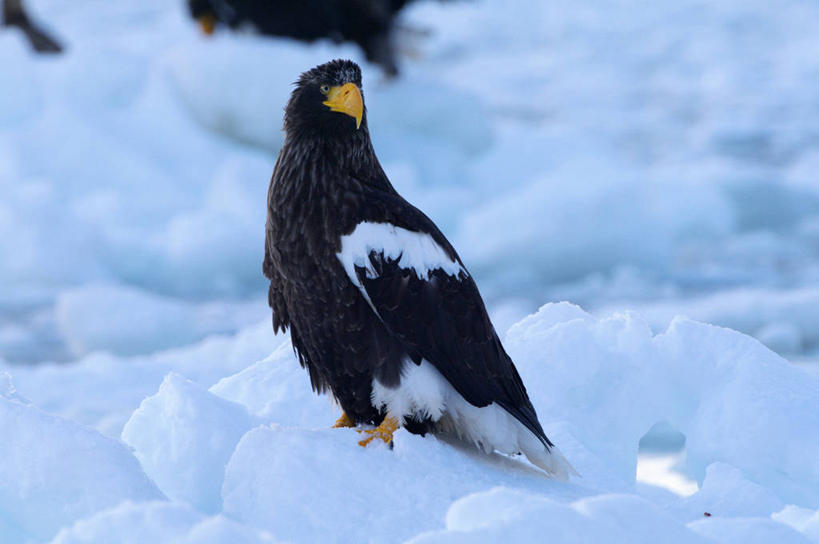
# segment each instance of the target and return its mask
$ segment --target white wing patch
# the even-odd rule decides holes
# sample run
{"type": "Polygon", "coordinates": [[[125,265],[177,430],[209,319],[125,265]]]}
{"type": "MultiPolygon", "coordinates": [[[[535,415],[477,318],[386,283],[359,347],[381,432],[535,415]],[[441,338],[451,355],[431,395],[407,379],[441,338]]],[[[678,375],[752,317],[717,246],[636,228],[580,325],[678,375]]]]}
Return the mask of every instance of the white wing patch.
{"type": "Polygon", "coordinates": [[[466,270],[426,233],[415,232],[387,223],[362,222],[349,234],[341,237],[341,251],[336,254],[349,278],[362,292],[369,303],[370,301],[356,274],[355,267],[365,268],[367,278],[375,278],[377,274],[370,261],[369,257],[372,251],[383,254],[385,259],[396,260],[399,267],[412,270],[419,279],[429,280],[431,272],[439,269],[451,276],[467,275],[466,270]]]}

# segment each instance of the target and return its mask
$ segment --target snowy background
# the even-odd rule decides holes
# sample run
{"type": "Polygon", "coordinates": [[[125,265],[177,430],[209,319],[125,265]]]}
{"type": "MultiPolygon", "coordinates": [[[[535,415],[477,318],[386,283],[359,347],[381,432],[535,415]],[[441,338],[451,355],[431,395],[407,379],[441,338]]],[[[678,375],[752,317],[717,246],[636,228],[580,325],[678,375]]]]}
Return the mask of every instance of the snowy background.
{"type": "Polygon", "coordinates": [[[557,542],[819,542],[819,5],[812,1],[544,2],[517,1],[419,2],[403,13],[402,77],[388,82],[352,45],[310,44],[223,33],[204,39],[179,1],[29,0],[27,6],[65,44],[65,55],[35,57],[18,31],[0,31],[0,542],[478,542],[550,540],[557,542]],[[431,216],[452,240],[475,278],[549,434],[583,476],[566,484],[549,481],[519,458],[487,457],[462,447],[398,432],[394,448],[358,448],[353,430],[330,430],[338,409],[313,393],[284,336],[273,337],[261,269],[266,189],[282,137],[281,115],[293,82],[301,72],[337,56],[362,62],[371,130],[378,155],[397,189],[431,216]]]}

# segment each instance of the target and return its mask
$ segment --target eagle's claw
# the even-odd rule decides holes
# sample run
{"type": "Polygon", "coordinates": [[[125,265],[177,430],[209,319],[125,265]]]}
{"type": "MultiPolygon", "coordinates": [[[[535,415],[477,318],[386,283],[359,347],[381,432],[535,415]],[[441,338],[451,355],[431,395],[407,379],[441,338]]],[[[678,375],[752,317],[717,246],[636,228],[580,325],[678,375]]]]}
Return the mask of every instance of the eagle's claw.
{"type": "Polygon", "coordinates": [[[358,442],[360,446],[365,447],[376,438],[381,440],[386,444],[391,444],[393,439],[393,433],[398,429],[399,425],[398,420],[388,415],[377,428],[371,429],[367,429],[359,430],[358,432],[370,435],[358,442]]]}

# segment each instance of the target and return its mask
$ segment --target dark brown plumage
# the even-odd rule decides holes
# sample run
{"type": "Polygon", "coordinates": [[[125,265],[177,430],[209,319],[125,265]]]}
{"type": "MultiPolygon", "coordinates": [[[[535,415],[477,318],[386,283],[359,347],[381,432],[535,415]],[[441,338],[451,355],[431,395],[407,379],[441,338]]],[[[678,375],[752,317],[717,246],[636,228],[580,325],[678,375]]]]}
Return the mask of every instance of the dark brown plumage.
{"type": "Polygon", "coordinates": [[[447,431],[470,439],[487,449],[506,449],[544,457],[537,464],[563,477],[571,469],[559,454],[548,456],[553,446],[545,435],[522,382],[492,326],[475,283],[450,243],[427,216],[403,199],[391,185],[377,159],[370,140],[358,66],[350,61],[335,60],[302,74],[284,113],[285,141],[274,170],[268,195],[264,274],[270,281],[269,296],[275,331],[289,328],[294,348],[316,391],[332,393],[353,423],[379,424],[388,414],[414,432],[447,431]],[[510,445],[493,443],[477,409],[498,406],[521,438],[510,445]],[[435,394],[410,389],[429,387],[435,394]],[[437,395],[449,400],[428,401],[437,395]]]}
{"type": "Polygon", "coordinates": [[[61,45],[54,39],[32,22],[25,10],[21,0],[3,0],[2,20],[3,26],[13,26],[21,29],[27,37],[35,51],[42,53],[58,53],[62,51],[61,45]]]}

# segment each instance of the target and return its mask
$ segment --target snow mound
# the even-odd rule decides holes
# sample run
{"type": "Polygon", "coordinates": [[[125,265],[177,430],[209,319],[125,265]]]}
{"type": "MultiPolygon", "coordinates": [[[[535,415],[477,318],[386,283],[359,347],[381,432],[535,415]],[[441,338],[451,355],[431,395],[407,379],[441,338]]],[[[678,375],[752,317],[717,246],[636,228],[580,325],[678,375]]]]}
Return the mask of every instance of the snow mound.
{"type": "Polygon", "coordinates": [[[504,196],[489,199],[461,220],[457,234],[456,247],[461,248],[463,259],[475,273],[491,278],[490,286],[505,280],[521,293],[525,287],[572,280],[600,270],[609,270],[622,263],[668,273],[666,266],[673,262],[676,248],[695,237],[701,241],[718,239],[732,230],[732,212],[726,199],[716,187],[704,184],[679,185],[667,183],[660,192],[654,188],[656,179],[612,179],[617,166],[597,163],[588,157],[576,170],[565,168],[544,179],[538,179],[504,196]],[[696,201],[698,206],[692,209],[685,202],[696,201]]]}
{"type": "Polygon", "coordinates": [[[246,523],[266,529],[278,537],[299,542],[401,541],[425,529],[432,529],[439,525],[438,513],[442,514],[453,498],[491,486],[500,479],[534,487],[546,493],[565,494],[569,492],[566,485],[547,480],[537,470],[500,456],[487,457],[470,450],[462,451],[430,437],[424,438],[400,431],[396,435],[392,452],[385,445],[362,449],[357,445],[360,435],[350,429],[307,430],[275,426],[256,428],[243,437],[228,465],[223,488],[224,514],[246,523]],[[401,512],[401,523],[396,523],[395,514],[401,512]]]}
{"type": "MultiPolygon", "coordinates": [[[[591,308],[622,301],[622,306],[672,296],[686,314],[685,295],[704,296],[742,287],[780,293],[815,286],[819,272],[819,195],[815,181],[817,108],[811,90],[819,60],[803,52],[816,43],[817,5],[788,0],[781,6],[760,2],[601,5],[593,0],[558,9],[522,0],[487,0],[477,3],[414,2],[401,14],[401,77],[386,82],[377,68],[364,62],[364,88],[375,149],[396,188],[433,218],[455,244],[492,308],[511,296],[526,300],[526,312],[542,301],[568,298],[554,294],[562,282],[587,286],[582,298],[568,297],[591,308]],[[637,281],[617,286],[618,270],[635,269],[637,281]]],[[[67,47],[62,56],[34,55],[17,29],[0,32],[0,64],[10,82],[0,97],[0,256],[0,280],[9,287],[0,296],[0,349],[4,358],[16,362],[68,361],[100,348],[119,354],[146,353],[196,340],[209,333],[238,330],[229,308],[191,329],[158,317],[135,326],[120,315],[109,323],[90,317],[82,308],[110,311],[112,307],[73,299],[84,286],[126,285],[155,295],[174,312],[200,314],[202,302],[251,296],[263,301],[264,281],[258,269],[263,240],[264,196],[282,137],[282,109],[300,72],[335,57],[362,58],[357,46],[321,41],[311,44],[225,32],[205,40],[180,2],[136,1],[84,5],[68,11],[55,0],[29,0],[28,5],[67,47]],[[64,313],[72,298],[74,311],[54,316],[57,298],[64,313]],[[150,324],[170,324],[171,337],[150,324]],[[130,339],[114,328],[134,329],[130,339]]],[[[772,319],[748,320],[749,328],[735,324],[748,306],[741,299],[722,297],[713,320],[759,337],[780,352],[809,353],[818,347],[814,317],[796,318],[814,306],[788,296],[772,319]]]]}
{"type": "Polygon", "coordinates": [[[772,519],[784,523],[805,534],[811,541],[815,543],[819,542],[819,510],[815,511],[790,505],[780,511],[771,515],[772,519]]]}
{"type": "Polygon", "coordinates": [[[705,478],[698,492],[682,501],[674,507],[680,516],[692,520],[700,519],[706,512],[719,517],[765,517],[784,508],[785,505],[771,490],[747,480],[739,470],[727,464],[718,462],[708,465],[705,478]]]}
{"type": "Polygon", "coordinates": [[[520,457],[483,453],[464,444],[397,431],[392,450],[380,444],[361,449],[354,429],[330,429],[339,411],[310,390],[309,379],[286,340],[272,336],[269,321],[230,337],[208,339],[188,348],[133,358],[93,355],[74,365],[31,369],[3,366],[0,383],[0,427],[11,440],[0,443],[0,453],[7,461],[0,469],[0,536],[12,544],[49,539],[62,527],[58,542],[93,542],[105,535],[184,542],[250,542],[262,531],[291,542],[491,542],[503,539],[529,540],[547,531],[565,542],[678,542],[739,541],[750,533],[797,543],[815,537],[819,447],[819,378],[784,361],[756,340],[730,330],[676,318],[665,332],[655,335],[643,319],[630,313],[597,318],[570,303],[548,304],[511,328],[504,343],[517,365],[547,433],[582,475],[565,483],[553,481],[520,457]],[[700,490],[686,499],[634,484],[638,444],[645,433],[659,422],[686,435],[685,472],[701,482],[700,490]],[[96,420],[118,434],[118,425],[104,421],[130,411],[121,436],[134,452],[88,428],[43,413],[18,395],[66,415],[96,420]],[[118,393],[93,395],[86,381],[95,381],[95,388],[118,393]],[[272,350],[272,354],[247,367],[249,362],[272,350]],[[59,401],[58,388],[72,401],[59,401]],[[156,503],[164,494],[175,502],[156,503]]]}
{"type": "Polygon", "coordinates": [[[133,456],[121,443],[105,437],[93,430],[64,419],[46,414],[34,406],[4,396],[0,397],[0,428],[2,432],[0,443],[0,501],[0,532],[5,524],[17,532],[39,540],[48,539],[62,527],[102,509],[113,506],[124,500],[150,500],[163,498],[162,494],[146,476],[133,456]]]}
{"type": "Polygon", "coordinates": [[[25,61],[30,57],[27,40],[21,32],[16,30],[12,32],[4,32],[0,37],[0,63],[9,68],[7,77],[16,84],[6,86],[0,105],[0,129],[20,122],[28,117],[35,115],[41,109],[43,100],[39,79],[33,66],[25,61]]]}
{"type": "Polygon", "coordinates": [[[191,42],[177,47],[168,53],[163,62],[170,81],[182,104],[196,120],[206,127],[224,135],[271,150],[278,150],[283,141],[282,111],[289,98],[293,83],[302,72],[327,60],[341,57],[357,59],[361,56],[353,45],[340,47],[323,42],[306,45],[289,39],[259,39],[255,37],[223,34],[215,36],[207,43],[191,42]]]}
{"type": "Polygon", "coordinates": [[[127,355],[149,352],[192,343],[210,335],[234,331],[237,325],[230,326],[230,312],[238,307],[200,305],[167,298],[134,288],[111,285],[90,285],[64,291],[57,297],[56,310],[57,325],[73,355],[80,356],[99,349],[127,355]]]}
{"type": "Polygon", "coordinates": [[[104,353],[96,353],[88,355],[70,365],[54,364],[31,366],[12,366],[5,369],[14,376],[14,383],[20,393],[42,409],[93,427],[107,436],[119,438],[123,427],[143,399],[155,393],[168,372],[176,372],[200,384],[212,384],[224,377],[247,367],[248,362],[263,358],[282,342],[282,337],[272,335],[269,317],[262,322],[250,327],[233,336],[213,336],[184,348],[174,349],[151,354],[124,358],[104,353]]]}
{"type": "Polygon", "coordinates": [[[475,95],[409,71],[400,78],[385,84],[382,80],[379,69],[361,61],[361,54],[356,47],[346,44],[340,46],[321,41],[307,45],[285,39],[260,39],[252,37],[222,35],[206,43],[190,42],[172,49],[162,61],[171,86],[182,105],[196,121],[213,131],[267,150],[277,151],[283,142],[282,111],[289,99],[293,81],[305,70],[334,58],[351,58],[362,66],[365,94],[368,106],[368,121],[379,155],[383,161],[398,160],[409,161],[418,167],[427,184],[451,184],[464,167],[467,159],[487,150],[492,141],[492,125],[480,100],[475,95]],[[438,157],[434,162],[426,159],[433,153],[438,157]]]}
{"type": "Polygon", "coordinates": [[[203,387],[172,372],[166,376],[157,393],[143,401],[122,430],[122,440],[132,447],[144,470],[170,499],[187,502],[205,513],[217,513],[221,508],[220,494],[225,466],[241,436],[254,425],[243,406],[222,399],[210,393],[203,387]]]}
{"type": "MultiPolygon", "coordinates": [[[[687,470],[701,482],[707,466],[716,461],[727,462],[743,472],[750,480],[773,490],[782,500],[813,505],[819,502],[819,433],[806,433],[803,429],[819,429],[819,413],[812,408],[819,398],[819,380],[771,352],[756,340],[734,331],[679,318],[674,320],[666,332],[655,336],[646,322],[634,314],[617,314],[600,320],[579,313],[567,303],[548,304],[510,329],[505,346],[516,363],[541,418],[547,421],[569,421],[578,432],[577,439],[624,478],[634,478],[638,440],[656,423],[666,421],[686,436],[687,470]],[[573,312],[577,317],[548,326],[573,312]]],[[[583,474],[582,460],[574,465],[583,474]]]]}
{"type": "Polygon", "coordinates": [[[629,305],[630,308],[644,316],[654,327],[665,328],[676,314],[681,314],[698,321],[717,323],[755,336],[768,346],[781,353],[797,353],[805,349],[816,349],[819,345],[819,312],[815,311],[819,303],[819,288],[813,287],[776,290],[762,288],[729,290],[713,295],[674,301],[629,305]]]}
{"type": "Polygon", "coordinates": [[[0,397],[10,400],[15,400],[24,401],[18,396],[10,374],[8,372],[2,371],[0,374],[0,397]]]}
{"type": "Polygon", "coordinates": [[[810,540],[806,537],[787,525],[768,519],[753,518],[747,519],[743,518],[717,519],[712,518],[693,522],[689,526],[692,530],[721,544],[769,544],[775,542],[786,542],[796,544],[809,544],[810,540]]]}
{"type": "Polygon", "coordinates": [[[707,542],[647,500],[635,496],[619,495],[603,495],[566,504],[544,497],[506,488],[497,488],[489,491],[469,495],[453,503],[446,515],[446,529],[411,539],[410,544],[528,542],[542,541],[545,535],[552,541],[570,544],[594,542],[627,543],[690,543],[707,542]]]}
{"type": "Polygon", "coordinates": [[[206,517],[184,504],[160,501],[138,503],[126,502],[114,508],[102,511],[88,518],[78,521],[70,528],[64,529],[52,540],[52,544],[102,544],[114,542],[121,544],[141,544],[150,543],[177,544],[219,544],[223,543],[242,544],[273,543],[274,539],[264,532],[244,527],[222,516],[206,517]]]}
{"type": "Polygon", "coordinates": [[[293,363],[295,359],[290,341],[286,340],[268,357],[248,367],[234,375],[224,378],[210,388],[211,392],[225,399],[241,404],[252,414],[262,420],[303,427],[325,427],[340,415],[340,410],[332,406],[330,399],[317,396],[311,389],[309,380],[305,380],[305,371],[298,365],[293,363]]]}

